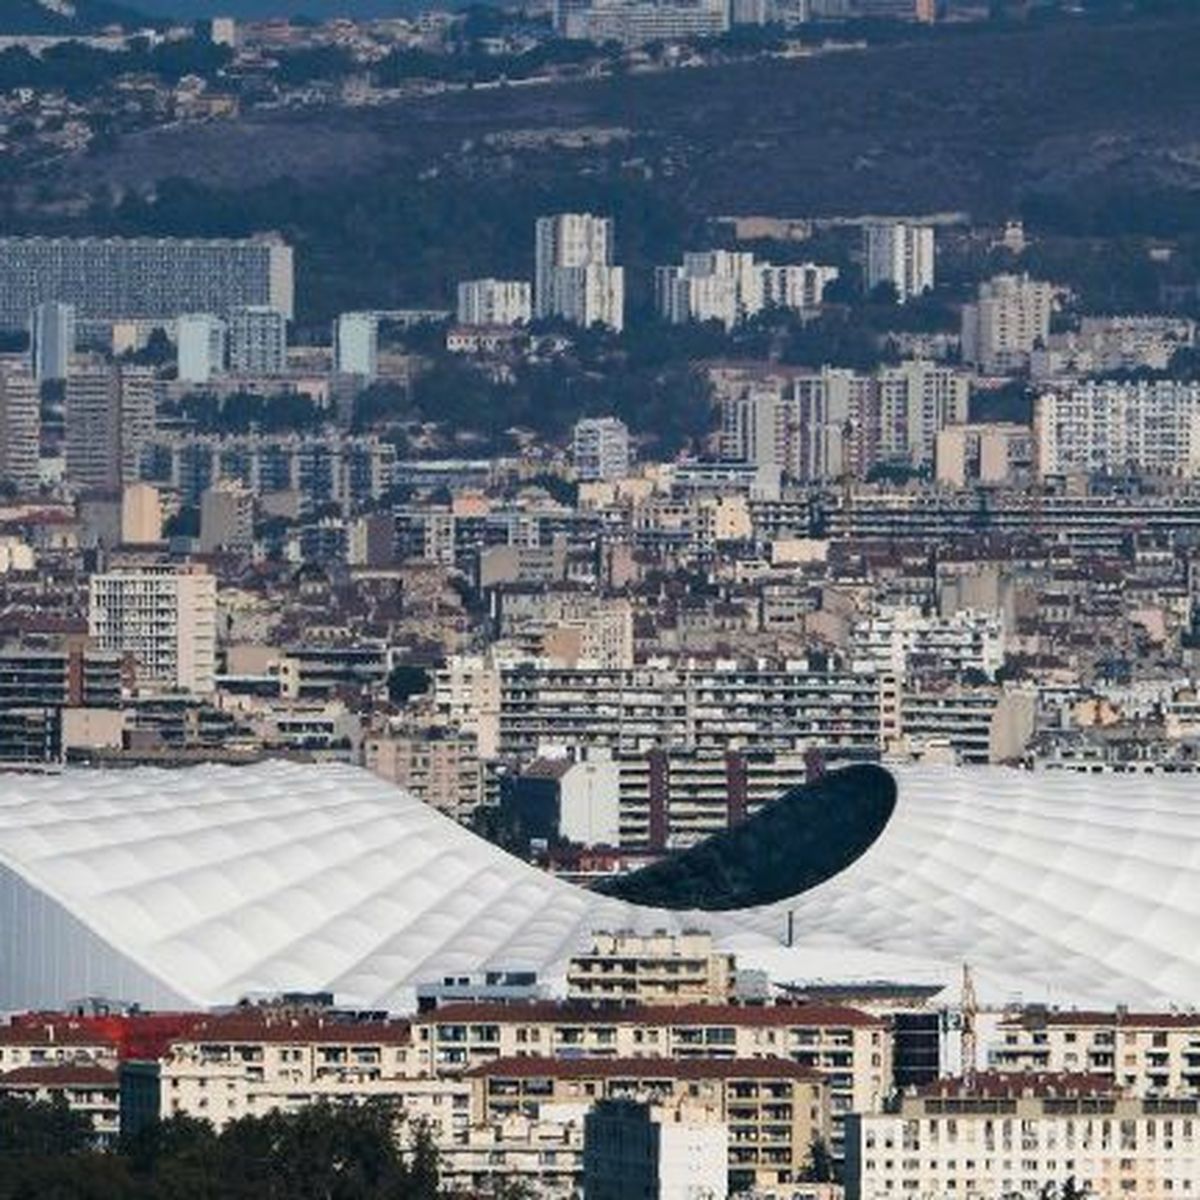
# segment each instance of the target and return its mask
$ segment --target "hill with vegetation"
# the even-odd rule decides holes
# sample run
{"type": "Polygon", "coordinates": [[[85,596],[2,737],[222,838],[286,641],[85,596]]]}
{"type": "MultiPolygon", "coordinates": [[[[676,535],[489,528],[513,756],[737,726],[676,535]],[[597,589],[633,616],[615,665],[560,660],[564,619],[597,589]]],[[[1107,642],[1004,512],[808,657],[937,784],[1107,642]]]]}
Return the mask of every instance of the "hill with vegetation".
{"type": "Polygon", "coordinates": [[[105,0],[5,0],[0,7],[0,35],[21,35],[56,36],[94,33],[113,25],[129,28],[143,27],[151,23],[144,13],[126,5],[105,0]]]}

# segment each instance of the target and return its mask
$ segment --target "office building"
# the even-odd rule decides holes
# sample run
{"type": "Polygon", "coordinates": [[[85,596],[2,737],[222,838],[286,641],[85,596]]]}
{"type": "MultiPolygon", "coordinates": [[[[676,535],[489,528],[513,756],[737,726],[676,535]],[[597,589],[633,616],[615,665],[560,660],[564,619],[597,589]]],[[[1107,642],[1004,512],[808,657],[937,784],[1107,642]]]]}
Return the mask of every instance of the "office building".
{"type": "Polygon", "coordinates": [[[509,326],[528,323],[533,316],[532,286],[524,281],[483,278],[460,282],[458,286],[456,318],[460,325],[480,327],[509,326]]]}
{"type": "Polygon", "coordinates": [[[903,303],[933,288],[935,280],[935,240],[933,228],[899,221],[868,223],[863,230],[863,274],[865,291],[871,295],[882,283],[894,286],[898,302],[903,303]]]}
{"type": "Polygon", "coordinates": [[[132,654],[139,686],[147,686],[152,690],[181,690],[199,694],[212,693],[214,685],[216,637],[216,580],[203,566],[176,566],[119,567],[90,577],[88,632],[98,649],[132,654]]]}
{"type": "Polygon", "coordinates": [[[976,303],[964,305],[961,318],[962,360],[989,375],[1029,371],[1033,352],[1047,343],[1055,300],[1055,290],[1051,284],[1030,279],[1027,275],[1002,275],[980,283],[976,303]]]}
{"type": "Polygon", "coordinates": [[[367,381],[374,380],[378,367],[378,319],[374,313],[366,312],[341,313],[334,326],[334,369],[338,374],[358,377],[367,381]]]}
{"type": "Polygon", "coordinates": [[[76,491],[118,491],[123,484],[138,482],[143,453],[153,440],[156,426],[155,379],[151,370],[126,367],[113,367],[107,370],[73,374],[68,378],[65,396],[66,481],[76,491]]]}
{"type": "Polygon", "coordinates": [[[585,327],[600,324],[618,332],[624,327],[624,269],[613,264],[613,223],[611,219],[585,214],[559,214],[537,219],[535,234],[535,275],[534,298],[535,314],[539,319],[556,318],[585,327]]]}
{"type": "Polygon", "coordinates": [[[162,503],[160,494],[157,488],[147,483],[134,483],[126,486],[122,493],[121,528],[121,542],[126,545],[146,545],[158,543],[162,538],[162,503]]]}
{"type": "Polygon", "coordinates": [[[231,373],[245,375],[280,375],[286,370],[287,334],[287,317],[279,310],[265,306],[251,306],[232,310],[228,319],[228,345],[229,367],[231,373]]]}
{"type": "Polygon", "coordinates": [[[242,305],[268,305],[292,318],[294,305],[292,248],[275,237],[228,240],[173,239],[17,238],[0,238],[0,329],[25,329],[31,312],[49,300],[74,306],[78,321],[171,320],[184,313],[205,312],[223,315],[242,305]]]}
{"type": "Polygon", "coordinates": [[[49,299],[38,305],[33,311],[31,325],[31,346],[33,373],[39,383],[64,380],[68,376],[71,358],[75,348],[75,311],[72,305],[49,299]]]}
{"type": "Polygon", "coordinates": [[[623,421],[613,417],[581,419],[574,427],[572,443],[572,460],[577,478],[582,482],[619,479],[629,474],[631,460],[629,431],[623,421]]]}
{"type": "Polygon", "coordinates": [[[212,314],[182,314],[176,322],[178,380],[187,383],[204,384],[225,370],[227,331],[225,321],[212,314]]]}
{"type": "Polygon", "coordinates": [[[40,430],[40,390],[34,376],[3,367],[0,371],[0,478],[10,483],[23,495],[36,492],[39,481],[40,430]]]}

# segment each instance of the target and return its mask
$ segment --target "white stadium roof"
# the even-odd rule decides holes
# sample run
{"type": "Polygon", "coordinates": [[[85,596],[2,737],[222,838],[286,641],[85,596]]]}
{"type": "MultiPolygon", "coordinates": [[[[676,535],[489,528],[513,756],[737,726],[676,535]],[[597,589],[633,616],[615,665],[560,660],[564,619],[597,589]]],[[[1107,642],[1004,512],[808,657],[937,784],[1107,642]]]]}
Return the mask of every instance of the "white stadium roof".
{"type": "Polygon", "coordinates": [[[594,895],[525,865],[392,786],[357,768],[273,762],[250,767],[205,766],[179,770],[69,771],[57,776],[9,776],[0,781],[0,1009],[60,1006],[81,996],[104,995],[156,1007],[224,1005],[253,992],[329,990],[345,1005],[404,1008],[416,983],[490,966],[534,968],[553,978],[594,929],[707,927],[748,965],[768,965],[777,979],[955,981],[962,962],[971,962],[986,998],[1145,1006],[1200,1003],[1200,814],[1195,783],[1180,777],[1088,777],[995,770],[898,770],[899,803],[882,835],[855,864],[798,898],[758,909],[723,913],[665,912],[594,895]],[[794,912],[795,946],[783,946],[787,910],[794,912]]]}

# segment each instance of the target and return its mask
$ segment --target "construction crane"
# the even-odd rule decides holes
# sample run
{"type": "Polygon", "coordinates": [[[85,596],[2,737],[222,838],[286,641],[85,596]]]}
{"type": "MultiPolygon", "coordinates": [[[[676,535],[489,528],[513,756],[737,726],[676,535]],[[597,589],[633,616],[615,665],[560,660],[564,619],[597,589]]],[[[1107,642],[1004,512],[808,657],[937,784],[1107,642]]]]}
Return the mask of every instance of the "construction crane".
{"type": "Polygon", "coordinates": [[[965,1090],[969,1091],[974,1088],[976,1080],[977,1033],[976,1023],[978,1014],[978,1000],[969,964],[964,962],[962,974],[961,1003],[961,1020],[960,1024],[961,1042],[962,1077],[965,1090]]]}

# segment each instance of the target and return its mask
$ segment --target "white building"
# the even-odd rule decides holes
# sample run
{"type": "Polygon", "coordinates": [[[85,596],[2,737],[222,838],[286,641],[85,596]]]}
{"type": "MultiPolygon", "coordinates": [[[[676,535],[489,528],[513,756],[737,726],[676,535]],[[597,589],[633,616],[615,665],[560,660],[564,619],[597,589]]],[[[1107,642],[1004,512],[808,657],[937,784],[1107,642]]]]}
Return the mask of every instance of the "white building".
{"type": "Polygon", "coordinates": [[[1166,371],[1179,350],[1192,348],[1196,343],[1196,324],[1191,318],[1158,314],[1137,316],[1084,316],[1077,331],[1050,333],[1042,347],[1035,348],[1031,354],[1030,371],[1034,379],[1050,379],[1070,375],[1098,375],[1142,369],[1166,371]]]}
{"type": "Polygon", "coordinates": [[[1055,302],[1055,289],[1051,284],[1030,279],[1028,275],[1001,275],[980,283],[976,302],[964,306],[961,319],[962,360],[989,374],[998,374],[1028,370],[1034,350],[1046,343],[1055,302]]]}
{"type": "Polygon", "coordinates": [[[200,384],[208,383],[213,376],[224,371],[226,356],[226,323],[214,314],[182,314],[176,323],[177,363],[178,377],[181,381],[200,384]]]}
{"type": "Polygon", "coordinates": [[[572,458],[577,478],[582,482],[619,479],[628,475],[631,460],[629,430],[624,422],[614,417],[580,419],[573,429],[572,458]]]}
{"type": "Polygon", "coordinates": [[[900,304],[932,289],[935,281],[935,240],[933,227],[894,221],[869,223],[863,228],[864,286],[868,294],[885,282],[894,285],[900,304]]]}
{"type": "Polygon", "coordinates": [[[639,46],[652,42],[670,42],[717,36],[727,32],[730,26],[729,7],[723,0],[699,0],[693,4],[648,0],[595,0],[589,3],[561,2],[555,5],[556,28],[566,39],[591,41],[597,43],[618,42],[627,47],[639,46]]]}
{"type": "Polygon", "coordinates": [[[33,373],[39,383],[51,380],[63,380],[67,378],[76,339],[74,306],[50,300],[39,304],[32,314],[31,327],[31,348],[33,373]]]}
{"type": "Polygon", "coordinates": [[[991,679],[1003,664],[1005,649],[1004,627],[999,614],[962,609],[949,616],[926,616],[915,608],[882,611],[855,625],[851,634],[851,647],[856,656],[878,670],[902,678],[932,664],[943,674],[959,674],[968,670],[980,671],[991,679]]]}
{"type": "Polygon", "coordinates": [[[611,219],[576,213],[538,218],[535,231],[535,274],[534,307],[537,318],[557,317],[584,327],[600,324],[619,332],[624,324],[624,269],[613,264],[613,223],[611,219]]]}
{"type": "Polygon", "coordinates": [[[378,320],[374,313],[367,312],[341,313],[334,327],[334,369],[339,374],[357,376],[367,380],[373,380],[377,374],[378,356],[378,320]]]}
{"type": "Polygon", "coordinates": [[[0,478],[11,483],[22,493],[36,491],[39,479],[40,428],[40,390],[34,377],[24,372],[0,369],[0,478]]]}
{"type": "Polygon", "coordinates": [[[229,316],[228,338],[229,368],[232,373],[250,375],[280,375],[286,370],[287,332],[287,319],[283,312],[266,306],[250,306],[234,310],[229,316]]]}
{"type": "Polygon", "coordinates": [[[1164,380],[1129,382],[1096,381],[1075,383],[1043,393],[1035,403],[1034,433],[1037,471],[1042,477],[1076,471],[1110,473],[1133,471],[1192,476],[1200,469],[1200,384],[1164,380]]]}
{"type": "Polygon", "coordinates": [[[156,690],[183,690],[198,694],[212,693],[214,686],[216,635],[216,578],[199,565],[123,567],[91,576],[89,583],[89,634],[98,649],[131,654],[135,659],[138,682],[156,690]]]}
{"type": "Polygon", "coordinates": [[[528,323],[533,314],[532,286],[526,281],[489,278],[462,281],[458,284],[456,317],[460,325],[478,327],[509,326],[528,323]]]}

